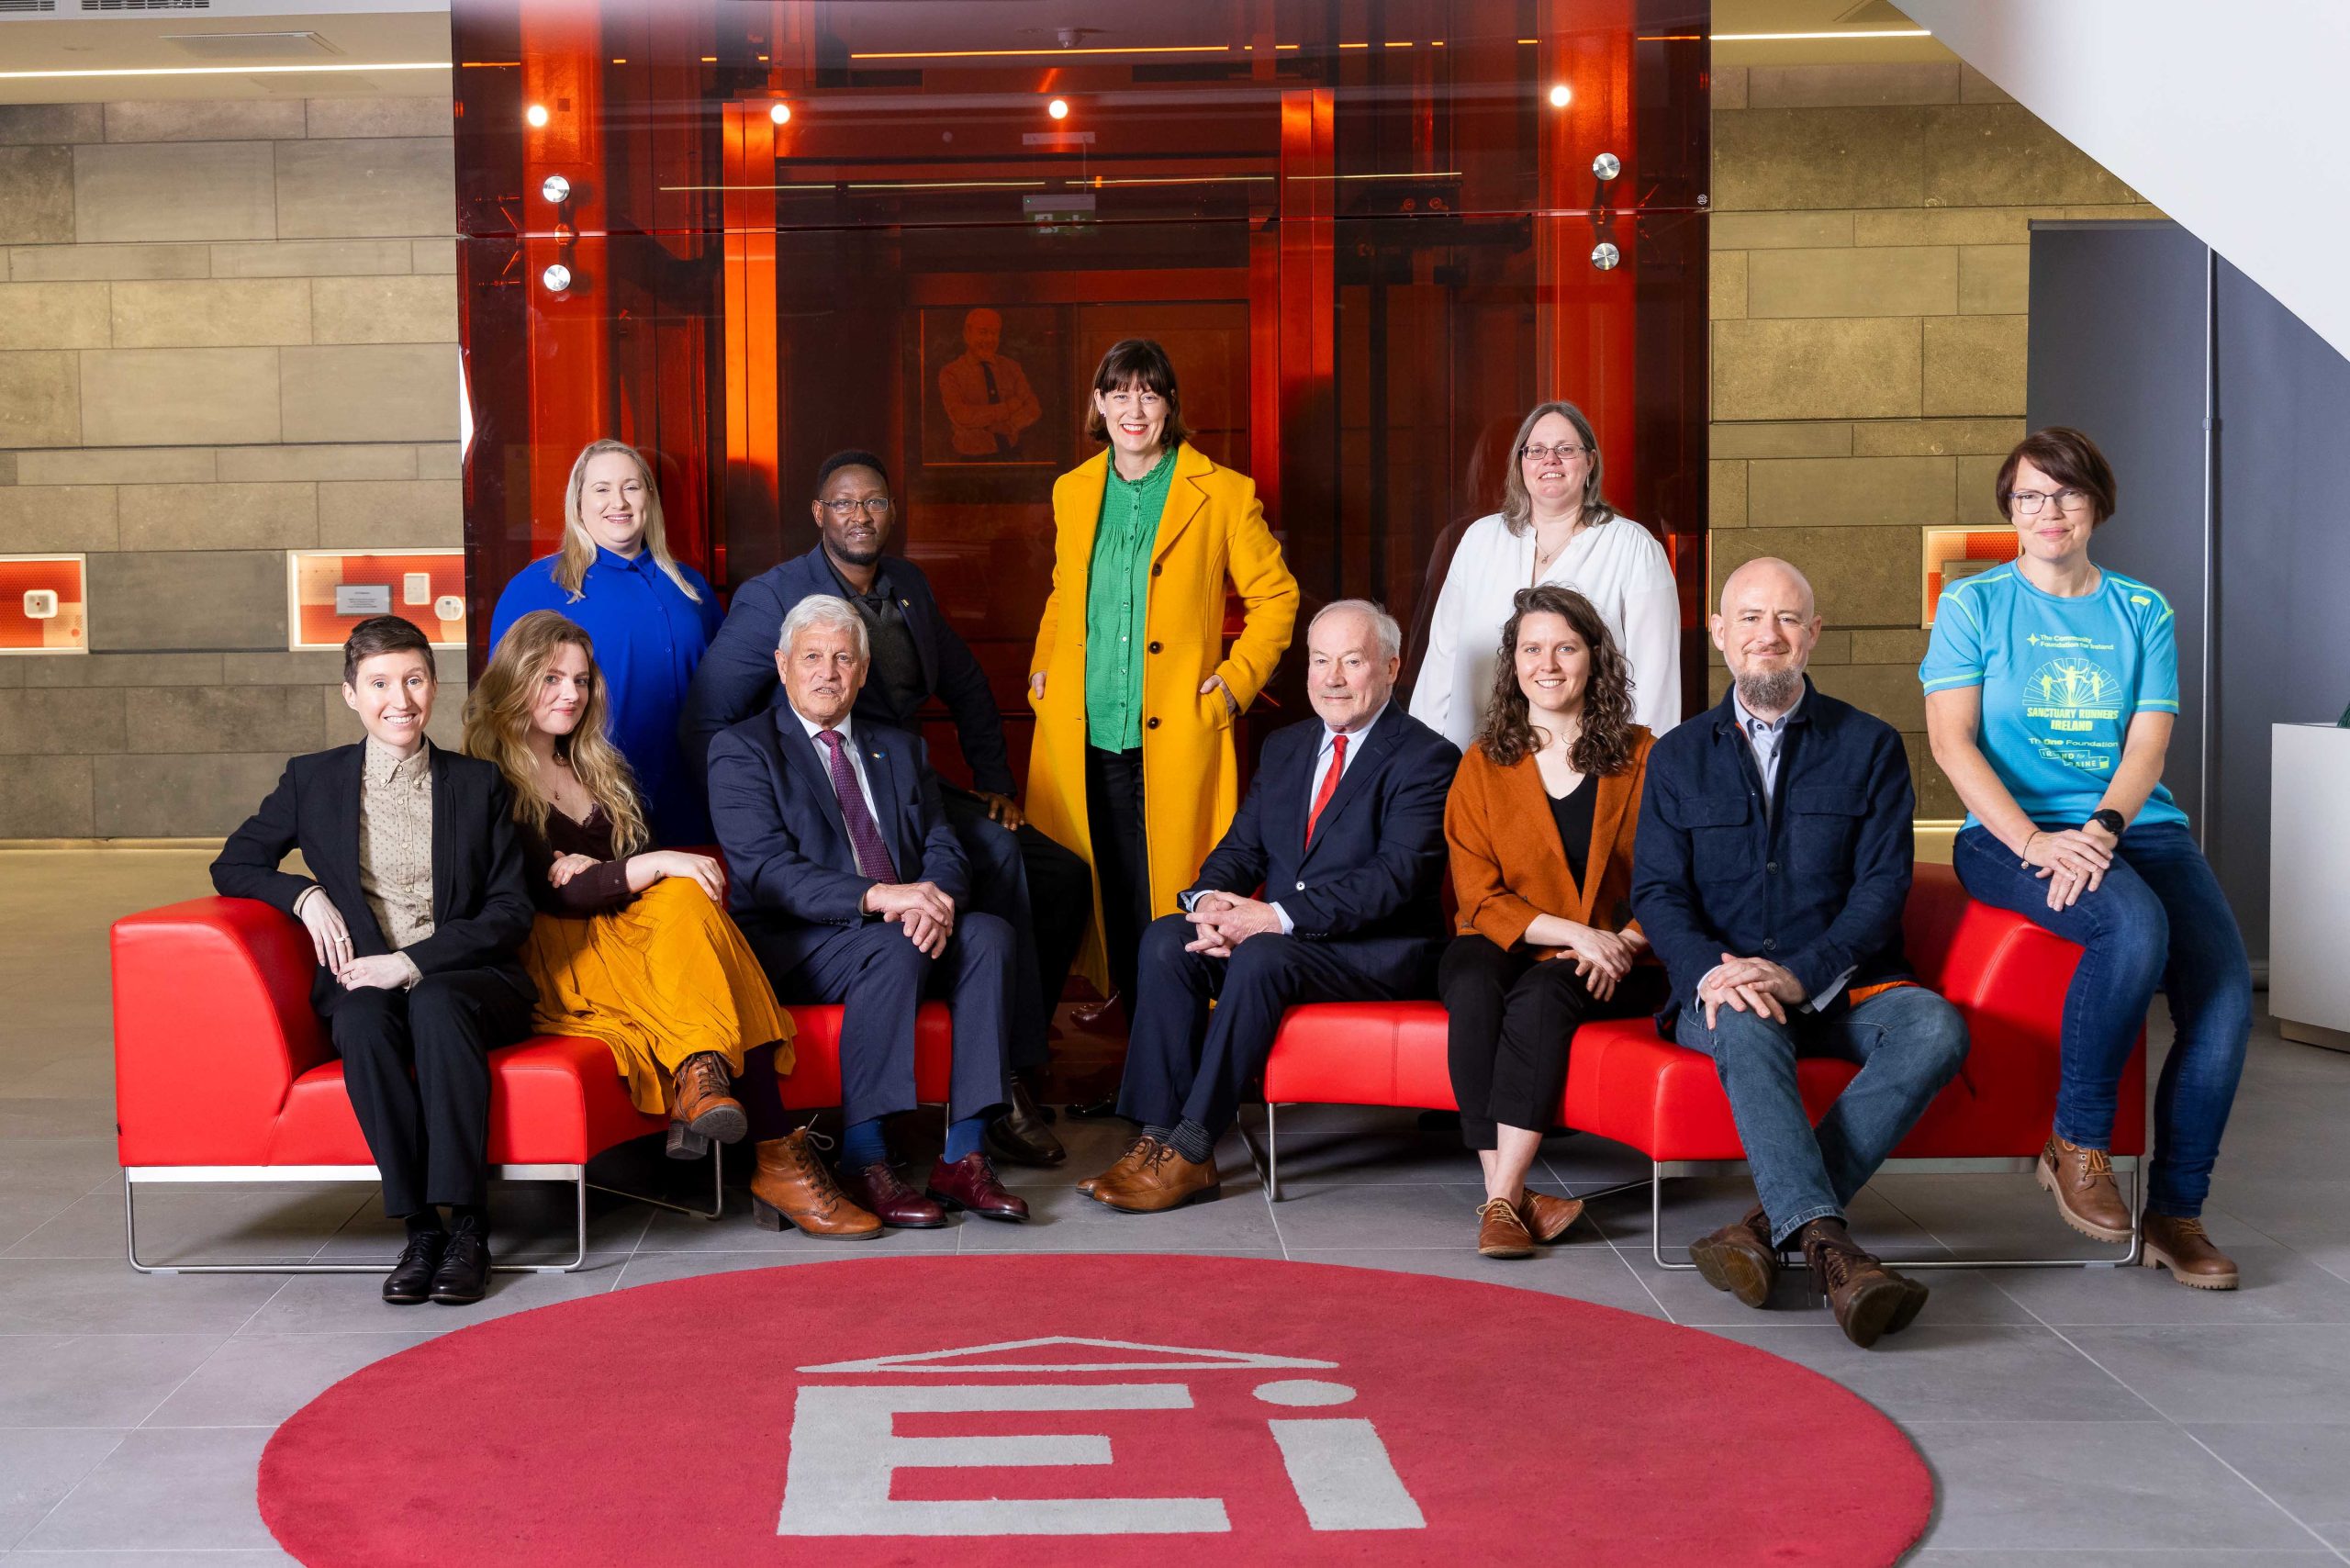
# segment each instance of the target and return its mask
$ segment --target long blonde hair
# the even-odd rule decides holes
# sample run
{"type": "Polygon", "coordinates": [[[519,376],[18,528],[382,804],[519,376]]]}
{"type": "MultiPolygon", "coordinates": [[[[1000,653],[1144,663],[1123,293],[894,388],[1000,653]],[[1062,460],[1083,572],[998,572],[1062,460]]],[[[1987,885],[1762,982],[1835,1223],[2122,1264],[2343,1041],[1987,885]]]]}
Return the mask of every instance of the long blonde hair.
{"type": "Polygon", "coordinates": [[[609,706],[602,677],[595,666],[592,642],[586,631],[556,610],[535,610],[518,618],[497,646],[489,663],[467,696],[464,708],[462,746],[465,754],[495,763],[516,792],[515,818],[544,836],[552,803],[538,785],[536,762],[527,745],[537,692],[558,651],[565,645],[580,648],[589,661],[587,700],[572,734],[557,738],[555,749],[610,822],[615,859],[648,846],[650,836],[628,761],[608,736],[609,706]]]}
{"type": "Polygon", "coordinates": [[[609,454],[623,454],[637,465],[643,486],[642,544],[658,566],[691,601],[699,602],[700,596],[676,562],[666,544],[663,510],[653,471],[641,453],[622,442],[608,439],[592,442],[580,453],[569,476],[565,498],[565,533],[552,577],[573,602],[584,597],[584,575],[596,557],[598,546],[584,524],[581,509],[587,470],[593,458],[609,454]]]}

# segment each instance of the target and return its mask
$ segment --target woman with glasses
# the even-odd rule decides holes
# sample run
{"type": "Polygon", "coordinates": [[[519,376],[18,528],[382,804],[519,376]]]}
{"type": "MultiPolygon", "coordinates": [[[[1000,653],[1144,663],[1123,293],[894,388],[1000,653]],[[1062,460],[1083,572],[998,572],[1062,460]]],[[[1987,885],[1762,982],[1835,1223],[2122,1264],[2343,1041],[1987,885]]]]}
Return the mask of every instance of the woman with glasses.
{"type": "Polygon", "coordinates": [[[714,591],[700,573],[673,558],[666,544],[660,499],[651,468],[640,453],[618,441],[599,440],[584,448],[571,472],[565,494],[564,536],[558,553],[527,564],[506,586],[492,614],[488,644],[494,649],[519,618],[536,610],[555,610],[582,628],[593,640],[610,710],[610,738],[629,763],[656,839],[673,845],[708,844],[712,835],[702,792],[682,766],[677,739],[678,719],[691,677],[723,619],[714,591]]]}
{"type": "Polygon", "coordinates": [[[2132,1125],[2144,1108],[2117,1103],[2119,1086],[2158,986],[2166,992],[2177,1036],[2158,1083],[2143,1260],[2196,1289],[2235,1289],[2238,1270],[2209,1239],[2199,1218],[2244,1062],[2251,1021],[2251,975],[2235,917],[2161,777],[2179,704],[2173,611],[2160,591],[2093,563],[2091,537],[2116,510],[2115,476],[2094,442],[2078,430],[2052,427],[2031,434],[2010,454],[1996,479],[1995,498],[2020,538],[2019,559],[1944,589],[1921,673],[1932,754],[1969,811],[1953,852],[1956,871],[1973,897],[2016,912],[2086,949],[2067,991],[2055,1123],[2036,1173],[2070,1226],[2101,1241],[2128,1241],[2133,1218],[2113,1179],[2109,1151],[2116,1124],[2132,1125]]]}
{"type": "Polygon", "coordinates": [[[1670,561],[1660,543],[1641,525],[1620,516],[1602,498],[1602,464],[1591,423],[1573,404],[1553,401],[1537,406],[1519,427],[1505,483],[1503,510],[1473,522],[1460,539],[1429,622],[1427,648],[1413,688],[1409,712],[1466,750],[1482,731],[1495,684],[1500,629],[1511,617],[1518,590],[1549,583],[1573,589],[1595,605],[1630,667],[1634,722],[1661,737],[1681,719],[1679,601],[1670,561]]]}
{"type": "Polygon", "coordinates": [[[1112,346],[1096,369],[1088,432],[1107,450],[1058,478],[1054,487],[1055,566],[1031,664],[1030,700],[1036,720],[1028,782],[1028,816],[1041,831],[1089,860],[1094,876],[1093,930],[1081,961],[1103,996],[1123,995],[1131,1010],[1139,940],[1151,917],[1169,913],[1237,812],[1239,777],[1231,726],[1262,689],[1292,638],[1300,591],[1266,522],[1251,481],[1191,445],[1170,360],[1157,342],[1132,338],[1112,346]],[[1242,627],[1227,649],[1224,633],[1227,582],[1243,605],[1242,627]]]}

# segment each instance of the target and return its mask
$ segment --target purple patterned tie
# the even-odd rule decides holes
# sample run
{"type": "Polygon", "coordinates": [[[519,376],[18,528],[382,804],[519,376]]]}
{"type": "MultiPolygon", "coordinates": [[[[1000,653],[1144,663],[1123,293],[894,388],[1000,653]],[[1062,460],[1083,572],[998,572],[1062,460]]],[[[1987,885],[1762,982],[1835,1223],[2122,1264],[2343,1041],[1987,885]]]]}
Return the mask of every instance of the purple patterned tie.
{"type": "Polygon", "coordinates": [[[884,841],[867,805],[852,765],[843,748],[843,735],[829,728],[819,731],[817,738],[828,747],[830,774],[845,823],[859,873],[877,882],[894,884],[901,881],[884,841]]]}

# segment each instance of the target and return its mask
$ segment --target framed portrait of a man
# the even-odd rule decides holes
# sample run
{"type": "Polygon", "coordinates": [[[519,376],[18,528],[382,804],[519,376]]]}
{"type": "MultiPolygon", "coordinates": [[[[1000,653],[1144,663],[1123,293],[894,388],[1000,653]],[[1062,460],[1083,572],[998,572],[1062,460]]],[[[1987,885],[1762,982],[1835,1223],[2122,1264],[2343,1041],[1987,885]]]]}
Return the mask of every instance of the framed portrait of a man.
{"type": "Polygon", "coordinates": [[[1058,466],[1067,463],[1068,417],[1059,312],[1049,307],[977,306],[926,306],[921,309],[922,460],[925,466],[1058,466]]]}

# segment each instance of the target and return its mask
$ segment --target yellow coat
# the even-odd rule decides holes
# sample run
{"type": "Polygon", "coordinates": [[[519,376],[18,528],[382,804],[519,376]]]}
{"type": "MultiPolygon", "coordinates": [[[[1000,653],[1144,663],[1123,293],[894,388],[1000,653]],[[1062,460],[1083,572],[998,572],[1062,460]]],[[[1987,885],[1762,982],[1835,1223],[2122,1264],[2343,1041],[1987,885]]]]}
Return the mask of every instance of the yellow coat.
{"type": "MultiPolygon", "coordinates": [[[[1292,639],[1300,591],[1264,519],[1251,479],[1181,445],[1155,541],[1147,605],[1142,753],[1151,914],[1169,914],[1237,811],[1238,777],[1230,711],[1221,693],[1198,690],[1208,677],[1220,675],[1243,711],[1254,702],[1292,639]],[[1244,627],[1226,653],[1222,636],[1227,577],[1245,605],[1244,627]]],[[[1086,612],[1091,563],[1110,460],[1106,451],[1059,477],[1052,493],[1057,537],[1053,585],[1040,622],[1030,674],[1047,678],[1044,699],[1029,698],[1036,718],[1025,812],[1041,831],[1092,863],[1086,795],[1086,612]]],[[[1098,874],[1092,924],[1079,964],[1104,995],[1108,993],[1098,874]]]]}

